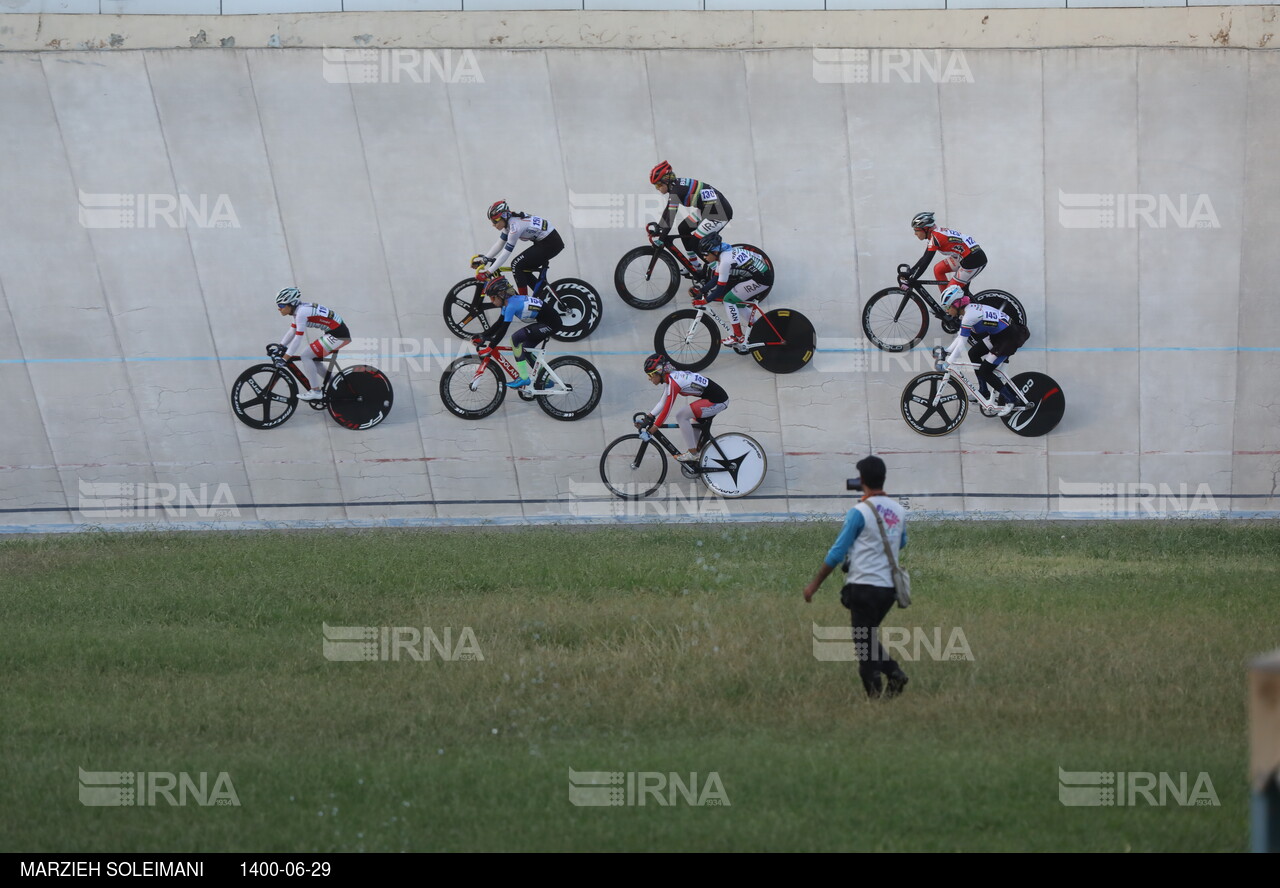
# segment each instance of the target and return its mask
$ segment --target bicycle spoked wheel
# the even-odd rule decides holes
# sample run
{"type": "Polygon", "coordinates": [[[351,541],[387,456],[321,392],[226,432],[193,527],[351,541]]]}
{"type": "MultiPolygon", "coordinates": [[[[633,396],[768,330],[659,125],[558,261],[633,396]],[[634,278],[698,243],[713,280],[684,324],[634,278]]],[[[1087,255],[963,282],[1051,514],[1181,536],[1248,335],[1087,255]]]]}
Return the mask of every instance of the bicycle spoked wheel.
{"type": "Polygon", "coordinates": [[[718,436],[702,450],[699,464],[702,468],[701,479],[708,488],[725,498],[737,498],[750,495],[761,485],[767,470],[767,459],[763,447],[751,437],[740,433],[728,433],[718,436]]]}
{"type": "Polygon", "coordinates": [[[948,434],[956,429],[966,419],[969,403],[967,395],[959,383],[946,372],[931,371],[921,374],[912,379],[903,390],[901,401],[901,411],[903,418],[914,431],[925,436],[936,437],[948,434]]]}
{"type": "Polygon", "coordinates": [[[366,365],[356,365],[345,369],[331,382],[326,393],[326,406],[331,416],[338,424],[350,429],[367,429],[377,425],[385,419],[389,413],[393,402],[392,387],[387,377],[379,369],[366,365]]]}
{"type": "Polygon", "coordinates": [[[289,419],[294,413],[298,404],[297,384],[290,373],[277,369],[273,364],[265,363],[245,369],[232,385],[231,402],[234,414],[241,422],[255,429],[268,429],[277,427],[289,419]]]}
{"type": "Polygon", "coordinates": [[[573,356],[561,356],[547,362],[561,382],[559,386],[546,370],[541,370],[536,374],[533,384],[535,389],[550,388],[554,393],[535,396],[542,410],[555,419],[569,421],[580,419],[591,413],[599,403],[602,391],[601,376],[595,367],[584,359],[573,356]]]}
{"type": "Polygon", "coordinates": [[[719,329],[710,317],[694,309],[683,309],[671,313],[659,323],[654,335],[654,348],[656,352],[667,356],[671,364],[681,370],[698,371],[710,365],[715,359],[721,347],[721,337],[719,329]]]}
{"type": "Polygon", "coordinates": [[[617,439],[606,446],[600,461],[600,475],[603,482],[613,495],[626,499],[638,499],[652,495],[660,488],[667,474],[667,454],[657,442],[642,440],[638,434],[631,434],[617,439]]]}
{"type": "Polygon", "coordinates": [[[924,338],[928,325],[928,316],[926,309],[917,296],[907,293],[896,287],[890,287],[877,292],[867,302],[862,315],[862,325],[864,333],[870,342],[880,349],[889,352],[900,352],[910,350],[924,338]]]}
{"type": "Polygon", "coordinates": [[[774,373],[789,373],[797,371],[810,362],[816,350],[816,333],[813,325],[802,313],[789,309],[776,309],[764,314],[752,327],[748,342],[752,344],[763,343],[761,347],[753,348],[751,352],[756,361],[765,369],[774,373]]]}
{"type": "Polygon", "coordinates": [[[504,378],[492,361],[484,371],[477,376],[482,361],[477,355],[459,357],[442,374],[440,385],[441,400],[446,408],[457,417],[472,420],[483,419],[496,411],[504,399],[507,389],[504,378]]]}
{"type": "Polygon", "coordinates": [[[629,306],[644,310],[655,309],[669,302],[674,296],[680,286],[680,275],[677,260],[665,249],[650,245],[636,248],[626,253],[619,261],[615,269],[614,282],[618,294],[629,306]]]}
{"type": "Polygon", "coordinates": [[[446,325],[452,334],[464,340],[486,332],[500,314],[500,309],[490,303],[483,295],[483,285],[473,277],[460,281],[451,288],[444,301],[443,314],[446,325]]]}

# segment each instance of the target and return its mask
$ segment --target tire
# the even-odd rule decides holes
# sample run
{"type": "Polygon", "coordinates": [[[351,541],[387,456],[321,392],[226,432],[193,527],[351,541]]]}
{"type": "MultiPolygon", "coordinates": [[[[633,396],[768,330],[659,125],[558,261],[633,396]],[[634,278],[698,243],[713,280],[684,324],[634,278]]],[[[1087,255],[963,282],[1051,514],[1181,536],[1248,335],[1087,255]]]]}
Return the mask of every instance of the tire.
{"type": "MultiPolygon", "coordinates": [[[[541,409],[554,419],[566,421],[578,420],[590,414],[600,402],[602,391],[602,382],[600,374],[594,366],[583,358],[572,356],[561,356],[548,361],[549,365],[572,391],[566,394],[539,395],[535,398],[541,409]]],[[[532,385],[536,388],[554,384],[544,368],[538,372],[532,385]]]]}
{"type": "Polygon", "coordinates": [[[469,339],[488,330],[491,325],[491,318],[496,319],[500,313],[499,309],[484,298],[482,284],[474,278],[468,278],[458,282],[452,287],[445,298],[443,305],[443,314],[446,325],[452,334],[463,339],[469,339]]]}
{"type": "Polygon", "coordinates": [[[1032,405],[1029,409],[1002,418],[1002,422],[1012,431],[1023,437],[1037,437],[1046,434],[1058,425],[1065,411],[1065,396],[1057,382],[1043,373],[1027,372],[1012,377],[1009,382],[1022,393],[1032,405]]]}
{"type": "Polygon", "coordinates": [[[897,287],[888,287],[874,294],[866,303],[862,316],[862,328],[868,340],[881,350],[894,353],[908,351],[921,341],[927,332],[929,314],[926,306],[915,293],[905,293],[897,287]]]}
{"type": "Polygon", "coordinates": [[[791,309],[778,309],[766,313],[764,317],[753,325],[748,340],[748,344],[767,343],[762,347],[752,349],[751,354],[764,369],[779,374],[795,372],[808,364],[816,350],[816,332],[812,323],[803,314],[791,309]],[[774,344],[780,338],[782,343],[774,344]]]}
{"type": "Polygon", "coordinates": [[[579,340],[588,336],[599,326],[602,314],[602,304],[600,296],[589,283],[578,279],[567,278],[555,282],[552,286],[555,297],[555,308],[560,314],[563,329],[551,336],[556,340],[566,342],[579,340]]]}
{"type": "Polygon", "coordinates": [[[673,298],[681,283],[680,265],[667,249],[648,245],[629,250],[618,262],[614,276],[615,289],[624,302],[637,309],[649,310],[658,308],[666,304],[673,298]]]}
{"type": "Polygon", "coordinates": [[[603,451],[600,462],[600,475],[603,482],[612,494],[623,499],[639,499],[651,495],[660,488],[666,477],[668,466],[668,457],[663,448],[655,441],[643,441],[637,433],[613,440],[603,451]]]}
{"type": "Polygon", "coordinates": [[[969,403],[967,393],[947,372],[931,371],[919,375],[912,379],[903,390],[900,407],[903,418],[912,429],[921,435],[937,437],[951,433],[962,424],[967,415],[969,403]],[[943,401],[934,409],[931,405],[941,385],[944,389],[943,401]]]}
{"type": "Polygon", "coordinates": [[[671,364],[678,369],[696,371],[706,368],[714,361],[721,347],[721,336],[719,328],[706,314],[694,309],[681,309],[670,314],[659,323],[654,336],[654,348],[656,352],[667,356],[671,364]]]}
{"type": "Polygon", "coordinates": [[[715,436],[714,442],[703,449],[699,463],[703,470],[699,477],[707,488],[725,498],[737,498],[750,495],[761,485],[767,471],[767,458],[764,450],[759,443],[749,436],[738,432],[715,436]]]}
{"type": "Polygon", "coordinates": [[[453,415],[470,420],[478,420],[489,416],[495,412],[503,401],[507,391],[506,382],[496,363],[491,361],[479,379],[477,388],[474,392],[470,388],[482,359],[474,354],[458,358],[452,362],[442,375],[440,385],[440,393],[443,404],[453,415]]]}
{"type": "Polygon", "coordinates": [[[387,377],[379,369],[366,365],[356,365],[345,369],[331,380],[326,390],[325,402],[330,416],[340,425],[346,428],[360,430],[371,428],[383,421],[389,413],[393,402],[392,387],[387,377]]]}
{"type": "Polygon", "coordinates": [[[298,405],[298,386],[291,373],[279,370],[271,362],[250,367],[240,374],[231,388],[231,401],[233,412],[240,421],[254,429],[269,429],[277,427],[292,417],[298,405]]]}

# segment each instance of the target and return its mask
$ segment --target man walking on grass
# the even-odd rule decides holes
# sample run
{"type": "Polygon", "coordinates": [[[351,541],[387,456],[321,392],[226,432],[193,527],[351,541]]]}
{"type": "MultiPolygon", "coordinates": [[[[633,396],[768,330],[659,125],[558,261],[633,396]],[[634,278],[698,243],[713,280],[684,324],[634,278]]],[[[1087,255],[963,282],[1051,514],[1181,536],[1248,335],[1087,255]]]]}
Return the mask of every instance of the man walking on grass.
{"type": "Polygon", "coordinates": [[[871,455],[856,463],[860,476],[848,482],[848,488],[863,492],[859,503],[848,512],[842,530],[817,573],[804,590],[805,601],[810,602],[823,581],[841,564],[847,579],[841,590],[841,602],[850,612],[860,678],[870,699],[897,697],[903,690],[909,679],[895,661],[886,655],[879,641],[879,626],[896,601],[892,567],[885,549],[885,538],[895,555],[906,545],[905,508],[883,492],[887,468],[881,458],[871,455]],[[882,689],[882,675],[886,678],[882,689]]]}

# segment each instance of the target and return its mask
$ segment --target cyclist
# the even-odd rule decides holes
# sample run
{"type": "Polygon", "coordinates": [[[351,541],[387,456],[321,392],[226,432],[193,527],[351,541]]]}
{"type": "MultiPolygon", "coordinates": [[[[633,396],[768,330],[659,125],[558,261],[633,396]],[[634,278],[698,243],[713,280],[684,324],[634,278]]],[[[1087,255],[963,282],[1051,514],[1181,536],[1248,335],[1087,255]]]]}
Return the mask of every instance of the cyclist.
{"type": "Polygon", "coordinates": [[[665,385],[663,395],[653,409],[637,427],[646,429],[663,425],[677,397],[682,395],[696,399],[676,412],[676,419],[688,445],[688,452],[677,454],[676,459],[683,462],[696,462],[698,458],[698,437],[691,424],[694,419],[709,419],[727,408],[730,399],[724,389],[712,380],[695,372],[675,370],[663,355],[654,352],[644,361],[644,371],[653,385],[665,385]]]}
{"type": "Polygon", "coordinates": [[[1000,410],[994,415],[1003,417],[1023,407],[1017,406],[1019,399],[1009,384],[1000,380],[994,371],[1029,339],[1029,329],[999,309],[973,302],[960,285],[952,285],[945,290],[941,298],[941,304],[950,316],[961,320],[961,327],[956,338],[948,349],[948,360],[954,360],[952,356],[966,340],[970,343],[969,359],[978,365],[976,372],[980,394],[987,398],[990,393],[989,384],[997,389],[1000,397],[997,401],[1000,410]]]}
{"type": "Polygon", "coordinates": [[[720,231],[731,221],[733,214],[732,207],[724,195],[708,183],[697,179],[676,177],[668,161],[662,161],[651,170],[650,181],[660,193],[667,195],[668,203],[657,225],[664,237],[669,234],[680,206],[689,207],[693,223],[688,217],[679,223],[680,239],[692,265],[700,270],[702,264],[695,253],[699,239],[720,231]]]}
{"type": "MultiPolygon", "coordinates": [[[[695,307],[710,301],[724,301],[731,319],[733,335],[727,342],[730,346],[745,343],[745,337],[742,330],[739,306],[757,301],[765,296],[773,284],[774,273],[764,256],[757,251],[724,243],[719,234],[710,234],[699,240],[697,252],[705,262],[704,280],[690,289],[695,307]]],[[[748,327],[754,323],[754,314],[748,308],[749,316],[748,327]]]]}
{"type": "Polygon", "coordinates": [[[542,300],[532,295],[517,294],[508,281],[500,274],[487,283],[484,292],[493,304],[501,309],[500,319],[484,334],[473,337],[473,343],[479,347],[483,345],[493,348],[500,344],[513,320],[518,319],[529,324],[515,331],[512,337],[513,355],[519,379],[508,382],[508,388],[521,388],[531,384],[530,374],[524,353],[525,346],[532,348],[540,345],[562,328],[560,317],[554,309],[546,306],[542,300]]]}
{"type": "Polygon", "coordinates": [[[289,287],[278,291],[276,302],[279,313],[283,316],[292,317],[291,325],[279,342],[285,352],[274,361],[281,367],[289,356],[298,356],[307,344],[307,329],[312,328],[321,331],[318,337],[309,343],[313,358],[301,363],[311,389],[298,395],[300,400],[318,400],[324,398],[320,388],[323,359],[351,342],[350,331],[340,316],[334,311],[319,304],[303,302],[298,288],[289,287]]]}
{"type": "Polygon", "coordinates": [[[560,234],[546,218],[521,212],[513,212],[505,200],[498,200],[491,205],[487,214],[491,223],[499,232],[499,238],[486,254],[477,255],[471,259],[471,267],[491,275],[496,273],[499,266],[507,265],[511,267],[519,295],[526,295],[535,282],[537,272],[564,249],[564,242],[560,234]],[[531,245],[518,256],[511,258],[519,240],[532,241],[531,245]]]}
{"type": "Polygon", "coordinates": [[[938,227],[933,212],[921,212],[914,216],[911,223],[913,231],[918,240],[927,240],[925,253],[910,270],[901,283],[904,289],[921,275],[933,254],[941,253],[944,257],[934,265],[934,278],[941,282],[937,285],[941,291],[951,284],[962,286],[967,293],[970,281],[985,268],[987,261],[985,252],[975,239],[952,229],[938,227]]]}

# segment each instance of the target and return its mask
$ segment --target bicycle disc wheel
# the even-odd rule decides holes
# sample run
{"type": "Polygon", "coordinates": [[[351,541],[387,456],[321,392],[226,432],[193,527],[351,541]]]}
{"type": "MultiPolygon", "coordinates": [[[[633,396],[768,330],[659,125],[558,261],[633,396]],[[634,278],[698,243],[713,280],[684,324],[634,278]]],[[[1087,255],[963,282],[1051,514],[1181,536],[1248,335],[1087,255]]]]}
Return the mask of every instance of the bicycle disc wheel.
{"type": "Polygon", "coordinates": [[[654,351],[666,355],[676,369],[698,371],[708,366],[715,360],[721,345],[721,336],[717,325],[703,313],[693,309],[681,309],[670,314],[660,322],[655,332],[654,341],[654,351]]]}
{"type": "Polygon", "coordinates": [[[675,258],[665,249],[650,245],[635,248],[626,253],[619,261],[615,269],[614,282],[618,295],[630,306],[644,310],[655,309],[669,302],[674,296],[680,286],[680,268],[675,258]]]}
{"type": "Polygon", "coordinates": [[[440,393],[443,404],[454,415],[464,419],[475,420],[487,417],[496,411],[504,399],[507,389],[504,378],[494,362],[490,362],[485,371],[477,376],[482,359],[477,356],[472,355],[461,357],[452,362],[442,375],[440,385],[440,393]]]}
{"type": "Polygon", "coordinates": [[[922,340],[928,330],[928,316],[926,308],[915,294],[904,292],[895,286],[878,291],[867,302],[862,315],[862,328],[868,340],[879,349],[890,352],[903,352],[912,348],[922,340]]]}
{"type": "Polygon", "coordinates": [[[653,441],[643,441],[637,433],[616,439],[605,447],[600,462],[600,475],[604,484],[615,496],[626,499],[639,499],[650,495],[657,491],[665,479],[667,472],[667,454],[660,445],[653,441]]]}
{"type": "Polygon", "coordinates": [[[388,416],[393,400],[392,387],[387,377],[377,368],[367,365],[356,365],[345,369],[329,382],[325,402],[330,415],[338,424],[350,429],[369,429],[381,422],[388,416]]]}
{"type": "Polygon", "coordinates": [[[1031,405],[1028,409],[1002,418],[1002,422],[1012,431],[1021,436],[1034,437],[1046,434],[1058,425],[1065,413],[1065,396],[1060,387],[1052,378],[1037,372],[1027,372],[1012,377],[1009,382],[1021,392],[1031,405]]]}
{"type": "Polygon", "coordinates": [[[555,296],[554,308],[560,315],[563,329],[551,336],[558,341],[576,341],[590,335],[599,325],[602,314],[602,303],[599,295],[589,283],[578,279],[567,278],[555,282],[552,286],[555,296]]]}
{"type": "Polygon", "coordinates": [[[965,391],[948,373],[933,371],[920,374],[910,381],[904,389],[901,398],[901,411],[903,418],[912,429],[921,435],[936,437],[948,434],[958,428],[967,416],[969,402],[965,391]],[[942,397],[935,407],[933,403],[941,389],[942,397]]]}
{"type": "Polygon", "coordinates": [[[752,493],[761,485],[767,470],[767,458],[761,445],[751,437],[740,433],[729,433],[715,436],[714,442],[707,445],[702,451],[699,462],[703,470],[699,477],[705,485],[714,492],[726,498],[740,498],[752,493]]]}
{"type": "Polygon", "coordinates": [[[277,369],[273,364],[265,363],[248,368],[234,381],[231,392],[231,402],[234,414],[241,422],[255,429],[270,429],[281,425],[293,415],[298,405],[297,385],[291,374],[277,369]]]}
{"type": "MultiPolygon", "coordinates": [[[[599,403],[602,391],[601,375],[590,362],[576,356],[563,356],[552,359],[548,363],[569,392],[562,394],[537,395],[536,399],[542,410],[555,419],[569,421],[580,419],[591,413],[599,403]]],[[[559,388],[545,369],[538,372],[533,383],[534,388],[549,387],[559,388]]]]}
{"type": "Polygon", "coordinates": [[[1021,325],[1026,326],[1026,312],[1021,303],[1010,293],[1000,290],[987,290],[974,295],[973,300],[981,304],[994,307],[1004,312],[1011,317],[1015,318],[1021,325]]]}
{"type": "Polygon", "coordinates": [[[488,302],[483,295],[483,285],[473,277],[460,281],[451,288],[443,303],[443,314],[446,325],[452,334],[464,340],[487,331],[500,314],[500,310],[488,302]]]}
{"type": "Polygon", "coordinates": [[[773,373],[790,373],[799,370],[811,360],[816,349],[816,333],[813,325],[802,313],[789,309],[777,309],[766,313],[752,327],[748,340],[749,344],[764,343],[762,347],[752,349],[751,353],[759,365],[773,373]]]}

